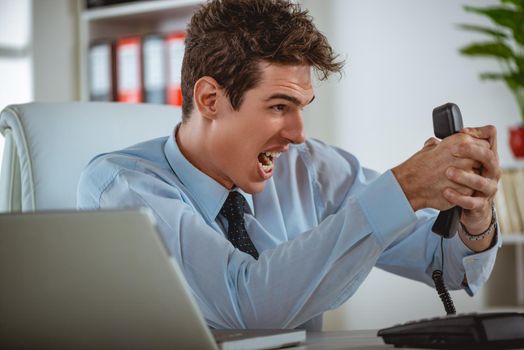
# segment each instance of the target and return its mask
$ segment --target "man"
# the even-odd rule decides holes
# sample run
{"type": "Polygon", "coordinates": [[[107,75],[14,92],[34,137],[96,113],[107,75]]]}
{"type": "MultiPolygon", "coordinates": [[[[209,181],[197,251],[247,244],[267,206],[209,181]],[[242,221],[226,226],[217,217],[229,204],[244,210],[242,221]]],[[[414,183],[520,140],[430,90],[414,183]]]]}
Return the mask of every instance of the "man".
{"type": "Polygon", "coordinates": [[[209,325],[215,328],[297,328],[320,330],[322,313],[339,306],[353,294],[374,266],[433,285],[431,273],[445,262],[444,278],[448,287],[475,293],[486,280],[494,264],[498,237],[491,207],[500,174],[496,149],[496,130],[492,127],[473,128],[441,141],[430,139],[421,150],[402,164],[381,175],[362,167],[353,155],[318,141],[305,138],[301,110],[314,100],[310,71],[314,68],[323,80],[331,73],[340,71],[341,66],[324,36],[316,29],[307,13],[285,0],[213,0],[195,12],[189,25],[182,71],[183,120],[169,137],[152,140],[121,151],[98,156],[88,165],[79,183],[78,208],[149,207],[157,217],[160,231],[169,250],[180,266],[209,325]],[[430,230],[438,212],[429,208],[444,210],[456,205],[463,207],[461,231],[452,239],[443,241],[430,230]]]}

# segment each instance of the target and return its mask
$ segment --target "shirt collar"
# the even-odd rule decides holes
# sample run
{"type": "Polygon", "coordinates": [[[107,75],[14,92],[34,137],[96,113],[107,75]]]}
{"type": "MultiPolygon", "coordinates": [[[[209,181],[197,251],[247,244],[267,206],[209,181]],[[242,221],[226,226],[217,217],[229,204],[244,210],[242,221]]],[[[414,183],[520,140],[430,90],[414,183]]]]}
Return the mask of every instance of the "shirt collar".
{"type": "MultiPolygon", "coordinates": [[[[178,126],[168,139],[164,147],[164,153],[172,169],[182,183],[188,190],[210,223],[215,220],[230,191],[194,166],[187,160],[178,147],[175,137],[178,126]]],[[[237,189],[246,199],[248,206],[246,210],[250,211],[254,216],[254,208],[252,195],[248,194],[241,190],[237,189]]]]}

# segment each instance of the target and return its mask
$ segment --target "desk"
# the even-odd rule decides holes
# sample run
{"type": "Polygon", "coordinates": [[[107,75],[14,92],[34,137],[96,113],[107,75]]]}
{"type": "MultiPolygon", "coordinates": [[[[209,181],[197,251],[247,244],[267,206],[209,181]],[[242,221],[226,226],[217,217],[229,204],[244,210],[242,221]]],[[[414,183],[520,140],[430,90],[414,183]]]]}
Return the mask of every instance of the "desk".
{"type": "Polygon", "coordinates": [[[394,349],[393,346],[384,344],[383,339],[377,336],[377,330],[360,330],[358,331],[344,331],[322,332],[307,332],[306,344],[298,347],[295,349],[320,350],[331,350],[354,349],[373,350],[394,349]]]}

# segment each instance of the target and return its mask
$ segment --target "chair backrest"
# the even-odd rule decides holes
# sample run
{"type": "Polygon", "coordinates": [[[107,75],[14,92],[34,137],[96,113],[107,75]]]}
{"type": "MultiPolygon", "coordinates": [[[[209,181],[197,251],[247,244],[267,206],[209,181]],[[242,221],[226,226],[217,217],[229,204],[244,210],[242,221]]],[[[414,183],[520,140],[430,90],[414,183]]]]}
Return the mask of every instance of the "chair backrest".
{"type": "Polygon", "coordinates": [[[109,103],[97,102],[71,102],[67,103],[32,103],[8,106],[0,114],[0,132],[5,136],[4,153],[0,175],[0,212],[33,211],[59,209],[70,209],[76,207],[76,188],[81,171],[95,155],[123,148],[148,139],[169,135],[181,118],[181,108],[158,105],[109,103]]]}

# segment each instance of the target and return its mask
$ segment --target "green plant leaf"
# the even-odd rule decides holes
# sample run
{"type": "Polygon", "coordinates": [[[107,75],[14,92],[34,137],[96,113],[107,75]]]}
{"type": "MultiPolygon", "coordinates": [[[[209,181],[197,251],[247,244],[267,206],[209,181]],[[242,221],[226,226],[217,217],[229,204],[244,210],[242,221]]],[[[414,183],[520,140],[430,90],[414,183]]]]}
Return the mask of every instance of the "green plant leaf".
{"type": "Polygon", "coordinates": [[[481,80],[505,80],[507,76],[505,74],[501,73],[496,73],[488,72],[486,73],[481,73],[480,76],[481,80]]]}
{"type": "Polygon", "coordinates": [[[511,29],[515,41],[524,46],[524,12],[521,5],[516,8],[504,7],[490,7],[482,8],[470,6],[463,6],[466,11],[486,16],[495,23],[503,27],[511,29]]]}
{"type": "Polygon", "coordinates": [[[500,79],[494,75],[498,73],[485,73],[481,74],[481,78],[486,80],[490,79],[493,80],[504,80],[507,85],[514,93],[518,90],[524,88],[524,73],[520,72],[513,72],[509,74],[500,74],[500,79]]]}
{"type": "Polygon", "coordinates": [[[508,28],[513,29],[518,26],[518,14],[515,10],[505,7],[490,7],[482,8],[470,6],[464,6],[464,9],[469,12],[483,15],[487,17],[497,24],[508,28]]]}
{"type": "Polygon", "coordinates": [[[460,49],[461,53],[468,56],[483,56],[499,58],[504,59],[512,59],[514,56],[512,49],[506,45],[500,42],[489,42],[485,43],[474,43],[464,47],[460,49]]]}
{"type": "Polygon", "coordinates": [[[515,55],[514,60],[518,70],[519,71],[524,73],[524,57],[523,57],[519,55],[515,55]]]}
{"type": "Polygon", "coordinates": [[[519,84],[518,83],[513,77],[509,76],[510,77],[505,77],[504,79],[509,88],[513,91],[514,91],[518,88],[519,84]]]}
{"type": "Polygon", "coordinates": [[[501,68],[502,72],[486,72],[479,75],[482,80],[496,80],[503,81],[514,94],[516,98],[520,108],[523,121],[524,123],[524,0],[500,0],[500,5],[482,8],[473,6],[464,6],[465,11],[485,16],[494,24],[499,28],[492,28],[475,25],[460,25],[461,29],[477,32],[488,36],[493,41],[473,43],[460,49],[460,52],[468,56],[481,56],[495,58],[502,62],[501,68]],[[509,32],[505,30],[509,28],[509,32]]]}
{"type": "Polygon", "coordinates": [[[515,84],[521,87],[524,87],[524,72],[514,72],[511,74],[511,78],[515,83],[515,84]]]}
{"type": "Polygon", "coordinates": [[[488,28],[476,25],[462,24],[457,25],[460,29],[486,34],[497,38],[506,39],[508,38],[508,35],[504,32],[488,28]]]}
{"type": "Polygon", "coordinates": [[[524,75],[521,73],[513,73],[507,74],[499,73],[488,72],[482,73],[480,75],[481,80],[500,80],[504,81],[509,88],[515,93],[518,89],[522,89],[524,86],[524,75]]]}
{"type": "Polygon", "coordinates": [[[501,0],[502,3],[511,4],[515,5],[516,7],[521,9],[524,8],[524,1],[520,0],[501,0]]]}

